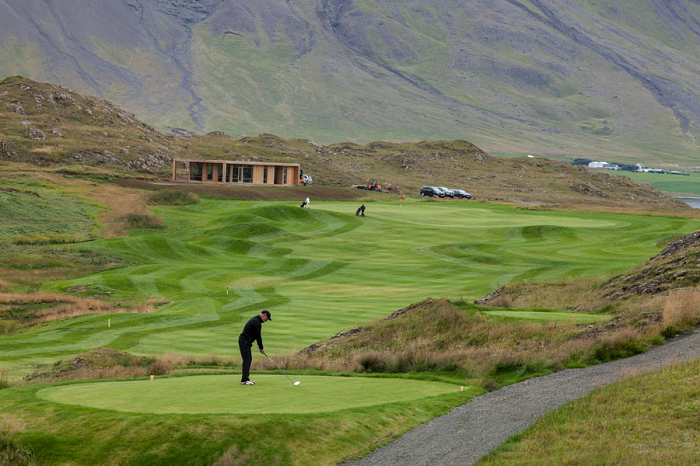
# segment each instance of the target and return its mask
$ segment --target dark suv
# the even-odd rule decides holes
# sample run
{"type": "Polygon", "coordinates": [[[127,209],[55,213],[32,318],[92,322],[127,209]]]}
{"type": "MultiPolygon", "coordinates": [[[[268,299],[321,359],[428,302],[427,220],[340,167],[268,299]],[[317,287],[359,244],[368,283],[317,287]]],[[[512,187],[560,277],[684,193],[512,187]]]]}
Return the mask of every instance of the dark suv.
{"type": "Polygon", "coordinates": [[[421,196],[425,196],[434,197],[432,196],[444,197],[444,193],[440,190],[435,187],[431,186],[425,186],[421,188],[420,193],[421,196]]]}
{"type": "Polygon", "coordinates": [[[453,189],[454,195],[454,197],[470,199],[472,198],[472,195],[465,191],[460,189],[455,189],[454,191],[453,189]]]}

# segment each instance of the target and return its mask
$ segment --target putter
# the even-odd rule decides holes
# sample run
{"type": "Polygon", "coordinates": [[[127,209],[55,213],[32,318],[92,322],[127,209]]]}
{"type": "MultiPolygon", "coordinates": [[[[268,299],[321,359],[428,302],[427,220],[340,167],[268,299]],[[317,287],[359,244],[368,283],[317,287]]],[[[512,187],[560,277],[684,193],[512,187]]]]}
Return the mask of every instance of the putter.
{"type": "Polygon", "coordinates": [[[279,370],[291,381],[294,383],[292,384],[296,386],[300,385],[300,381],[292,381],[292,379],[279,367],[271,357],[266,354],[265,355],[275,366],[279,370]]]}

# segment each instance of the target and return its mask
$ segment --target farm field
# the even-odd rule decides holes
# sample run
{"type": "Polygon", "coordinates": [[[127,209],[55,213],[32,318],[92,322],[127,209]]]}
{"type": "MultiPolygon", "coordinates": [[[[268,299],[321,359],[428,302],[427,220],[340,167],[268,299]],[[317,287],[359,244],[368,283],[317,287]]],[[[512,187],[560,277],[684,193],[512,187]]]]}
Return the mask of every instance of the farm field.
{"type": "Polygon", "coordinates": [[[207,199],[198,205],[177,207],[151,207],[151,211],[164,219],[166,228],[131,230],[130,237],[99,240],[79,245],[133,265],[80,278],[44,284],[42,291],[105,296],[112,301],[160,298],[169,302],[151,313],[92,315],[50,323],[35,329],[3,337],[0,364],[16,377],[44,364],[100,346],[146,355],[176,352],[187,354],[238,357],[237,336],[246,320],[264,308],[270,310],[274,319],[263,327],[264,344],[270,354],[290,353],[341,331],[386,316],[400,308],[429,297],[473,300],[513,280],[549,280],[610,274],[642,262],[660,250],[664,239],[694,231],[694,220],[681,218],[533,210],[469,202],[368,202],[367,217],[355,217],[355,202],[313,202],[309,211],[289,202],[254,202],[207,199]]]}
{"type": "Polygon", "coordinates": [[[647,182],[660,191],[670,194],[677,197],[700,197],[700,176],[694,172],[688,176],[684,176],[668,174],[625,172],[616,173],[611,171],[610,174],[621,176],[626,176],[632,179],[647,182]]]}

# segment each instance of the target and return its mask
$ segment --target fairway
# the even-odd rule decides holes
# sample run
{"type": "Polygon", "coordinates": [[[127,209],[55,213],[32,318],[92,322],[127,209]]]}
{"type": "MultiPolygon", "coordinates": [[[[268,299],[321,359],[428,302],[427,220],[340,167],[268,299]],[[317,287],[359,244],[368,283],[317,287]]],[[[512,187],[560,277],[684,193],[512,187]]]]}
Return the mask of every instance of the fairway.
{"type": "Polygon", "coordinates": [[[19,376],[30,372],[35,364],[47,364],[100,346],[137,354],[152,355],[174,352],[238,358],[237,338],[248,318],[268,308],[273,320],[263,325],[263,340],[270,354],[292,353],[341,331],[366,324],[428,297],[474,300],[507,283],[524,280],[541,281],[611,274],[643,262],[661,250],[661,240],[694,231],[696,220],[691,218],[533,210],[472,202],[386,201],[367,203],[367,217],[355,217],[355,202],[312,202],[312,209],[300,209],[298,203],[205,199],[198,205],[171,207],[151,207],[151,211],[164,219],[167,228],[131,230],[128,237],[106,239],[66,246],[118,257],[128,266],[70,280],[46,283],[41,291],[89,295],[71,290],[88,290],[112,301],[159,299],[170,302],[149,314],[112,314],[109,328],[106,315],[91,315],[49,323],[18,334],[5,336],[0,351],[0,364],[19,376]]]}
{"type": "Polygon", "coordinates": [[[478,311],[486,315],[505,317],[509,318],[536,321],[551,321],[574,322],[582,324],[593,324],[610,320],[611,316],[607,315],[575,312],[540,310],[504,309],[496,309],[492,310],[486,309],[478,311]]]}
{"type": "Polygon", "coordinates": [[[319,413],[390,403],[404,402],[459,391],[459,386],[437,382],[390,378],[312,376],[291,377],[302,382],[296,387],[285,376],[271,375],[255,375],[256,386],[240,386],[240,376],[228,375],[204,375],[139,381],[88,383],[47,388],[36,393],[39,398],[53,402],[126,412],[163,414],[170,413],[193,414],[200,413],[263,414],[319,413]]]}

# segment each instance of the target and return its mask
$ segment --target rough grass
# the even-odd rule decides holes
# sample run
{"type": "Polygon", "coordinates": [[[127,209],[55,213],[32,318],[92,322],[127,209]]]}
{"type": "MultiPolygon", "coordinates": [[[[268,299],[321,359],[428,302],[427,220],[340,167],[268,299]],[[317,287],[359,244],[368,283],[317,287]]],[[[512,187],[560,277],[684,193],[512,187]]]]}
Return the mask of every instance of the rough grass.
{"type": "Polygon", "coordinates": [[[133,214],[128,214],[122,218],[127,228],[143,228],[147,229],[154,228],[165,228],[165,224],[163,220],[155,215],[147,214],[146,215],[140,214],[133,214]]]}
{"type": "Polygon", "coordinates": [[[168,302],[158,298],[152,298],[143,303],[124,303],[120,306],[98,299],[48,293],[31,293],[27,294],[13,293],[0,293],[0,331],[6,334],[13,333],[31,326],[36,326],[55,321],[96,314],[111,314],[150,313],[156,306],[168,302]]]}
{"type": "Polygon", "coordinates": [[[167,190],[153,192],[147,196],[147,203],[150,205],[187,205],[198,204],[200,201],[199,196],[193,193],[187,192],[167,190]]]}
{"type": "Polygon", "coordinates": [[[700,394],[700,359],[693,362],[667,368],[657,372],[630,377],[629,379],[595,391],[586,397],[559,408],[537,421],[524,432],[514,437],[478,463],[480,466],[503,465],[529,465],[535,463],[539,465],[584,464],[648,465],[667,464],[689,465],[700,463],[698,411],[698,398],[700,394]]]}

